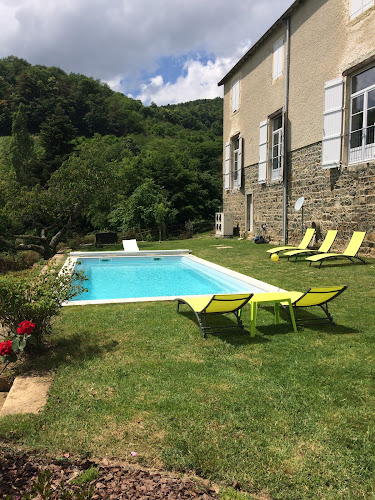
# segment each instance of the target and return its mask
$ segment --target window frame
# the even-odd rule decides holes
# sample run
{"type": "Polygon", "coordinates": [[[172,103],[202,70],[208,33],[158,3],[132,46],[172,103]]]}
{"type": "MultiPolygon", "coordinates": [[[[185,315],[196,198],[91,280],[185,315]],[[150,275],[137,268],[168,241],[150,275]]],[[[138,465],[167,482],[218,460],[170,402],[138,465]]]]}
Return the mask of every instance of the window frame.
{"type": "Polygon", "coordinates": [[[282,173],[283,151],[283,114],[281,110],[279,113],[270,118],[271,123],[270,132],[271,136],[270,145],[269,176],[270,182],[282,180],[282,173]],[[275,129],[275,123],[277,119],[281,119],[281,124],[279,128],[275,129]],[[274,148],[277,147],[277,154],[278,155],[274,156],[274,148]],[[278,165],[276,169],[274,167],[274,163],[276,159],[278,165]],[[277,144],[275,144],[275,140],[276,136],[278,140],[277,144]]]}
{"type": "Polygon", "coordinates": [[[229,141],[225,143],[225,152],[224,175],[224,191],[236,190],[240,190],[242,186],[242,178],[243,156],[243,140],[240,132],[231,137],[229,141]],[[238,146],[235,150],[234,147],[236,141],[238,141],[238,146]]]}
{"type": "Polygon", "coordinates": [[[349,165],[360,163],[375,159],[375,136],[374,138],[375,123],[369,126],[368,123],[368,114],[369,110],[375,110],[375,105],[368,108],[368,100],[370,92],[375,92],[375,78],[371,85],[353,93],[353,79],[360,74],[365,72],[375,67],[375,65],[371,65],[365,69],[362,68],[354,73],[350,77],[349,113],[348,136],[348,143],[347,160],[349,165]],[[353,114],[353,108],[354,100],[363,95],[363,103],[362,110],[357,113],[353,114]],[[362,127],[353,131],[353,117],[362,111],[362,127]],[[359,146],[351,147],[352,135],[357,133],[361,134],[361,143],[359,146]],[[372,139],[372,142],[367,142],[369,135],[372,139]]]}
{"type": "Polygon", "coordinates": [[[240,178],[242,169],[240,164],[242,156],[241,145],[241,136],[240,134],[232,138],[231,143],[231,185],[233,190],[239,189],[241,185],[241,180],[240,178]],[[238,144],[236,149],[235,147],[236,141],[238,144]]]}
{"type": "Polygon", "coordinates": [[[284,173],[283,171],[284,163],[284,135],[285,117],[284,108],[280,108],[275,112],[268,116],[266,120],[260,122],[259,127],[260,134],[259,139],[259,151],[258,174],[258,184],[268,184],[276,182],[282,182],[284,173]],[[273,170],[273,162],[274,158],[278,158],[278,168],[273,170]],[[276,129],[274,127],[275,121],[281,118],[281,126],[276,129]],[[278,149],[278,153],[277,157],[273,157],[273,150],[276,145],[278,149]],[[275,144],[275,137],[278,137],[278,143],[275,144]]]}

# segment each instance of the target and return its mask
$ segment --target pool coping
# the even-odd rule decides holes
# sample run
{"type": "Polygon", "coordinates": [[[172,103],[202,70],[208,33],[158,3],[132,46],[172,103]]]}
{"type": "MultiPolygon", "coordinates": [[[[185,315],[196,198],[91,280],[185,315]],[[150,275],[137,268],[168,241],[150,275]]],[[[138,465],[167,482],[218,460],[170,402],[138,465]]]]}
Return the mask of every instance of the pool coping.
{"type": "MultiPolygon", "coordinates": [[[[169,256],[167,255],[181,256],[204,265],[210,268],[242,281],[246,283],[261,289],[266,293],[285,292],[286,290],[264,282],[224,267],[193,255],[187,250],[163,250],[131,252],[116,251],[94,252],[71,252],[63,266],[61,273],[64,268],[73,269],[76,262],[79,258],[96,258],[112,256],[115,257],[140,257],[157,255],[158,256],[169,256]]],[[[176,296],[142,297],[114,299],[88,300],[81,300],[64,302],[62,306],[76,306],[121,303],[149,302],[154,301],[172,301],[182,296],[178,295],[176,296]]],[[[184,297],[205,296],[212,296],[212,294],[202,294],[198,295],[187,295],[184,297]]]]}

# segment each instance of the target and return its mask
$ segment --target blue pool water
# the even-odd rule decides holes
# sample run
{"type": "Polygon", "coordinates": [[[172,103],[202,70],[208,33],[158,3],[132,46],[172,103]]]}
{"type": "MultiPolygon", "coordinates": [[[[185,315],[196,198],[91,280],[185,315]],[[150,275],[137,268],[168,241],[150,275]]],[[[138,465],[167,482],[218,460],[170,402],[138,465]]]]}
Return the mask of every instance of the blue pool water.
{"type": "Polygon", "coordinates": [[[169,256],[167,257],[145,257],[79,258],[75,269],[84,271],[88,279],[84,285],[89,290],[73,300],[99,300],[153,297],[160,297],[228,293],[249,292],[260,293],[264,290],[187,258],[178,256],[169,256]]]}

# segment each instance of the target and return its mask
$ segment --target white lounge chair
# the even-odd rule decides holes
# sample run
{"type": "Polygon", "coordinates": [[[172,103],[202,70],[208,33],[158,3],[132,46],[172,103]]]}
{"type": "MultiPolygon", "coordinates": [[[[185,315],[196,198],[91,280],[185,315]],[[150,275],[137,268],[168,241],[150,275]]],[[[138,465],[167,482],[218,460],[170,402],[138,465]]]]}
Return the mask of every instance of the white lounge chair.
{"type": "Polygon", "coordinates": [[[137,240],[136,239],[132,239],[130,240],[122,240],[123,247],[125,252],[139,252],[139,248],[137,244],[137,240]]]}

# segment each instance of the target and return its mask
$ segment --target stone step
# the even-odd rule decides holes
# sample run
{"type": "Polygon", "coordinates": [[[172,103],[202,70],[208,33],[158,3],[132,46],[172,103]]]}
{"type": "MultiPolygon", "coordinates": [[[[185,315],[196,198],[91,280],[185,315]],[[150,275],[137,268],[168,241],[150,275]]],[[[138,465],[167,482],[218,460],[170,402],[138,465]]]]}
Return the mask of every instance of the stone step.
{"type": "Polygon", "coordinates": [[[39,412],[44,406],[46,404],[48,392],[52,381],[52,376],[20,376],[15,379],[0,411],[0,417],[7,415],[31,413],[35,414],[39,412]]]}

